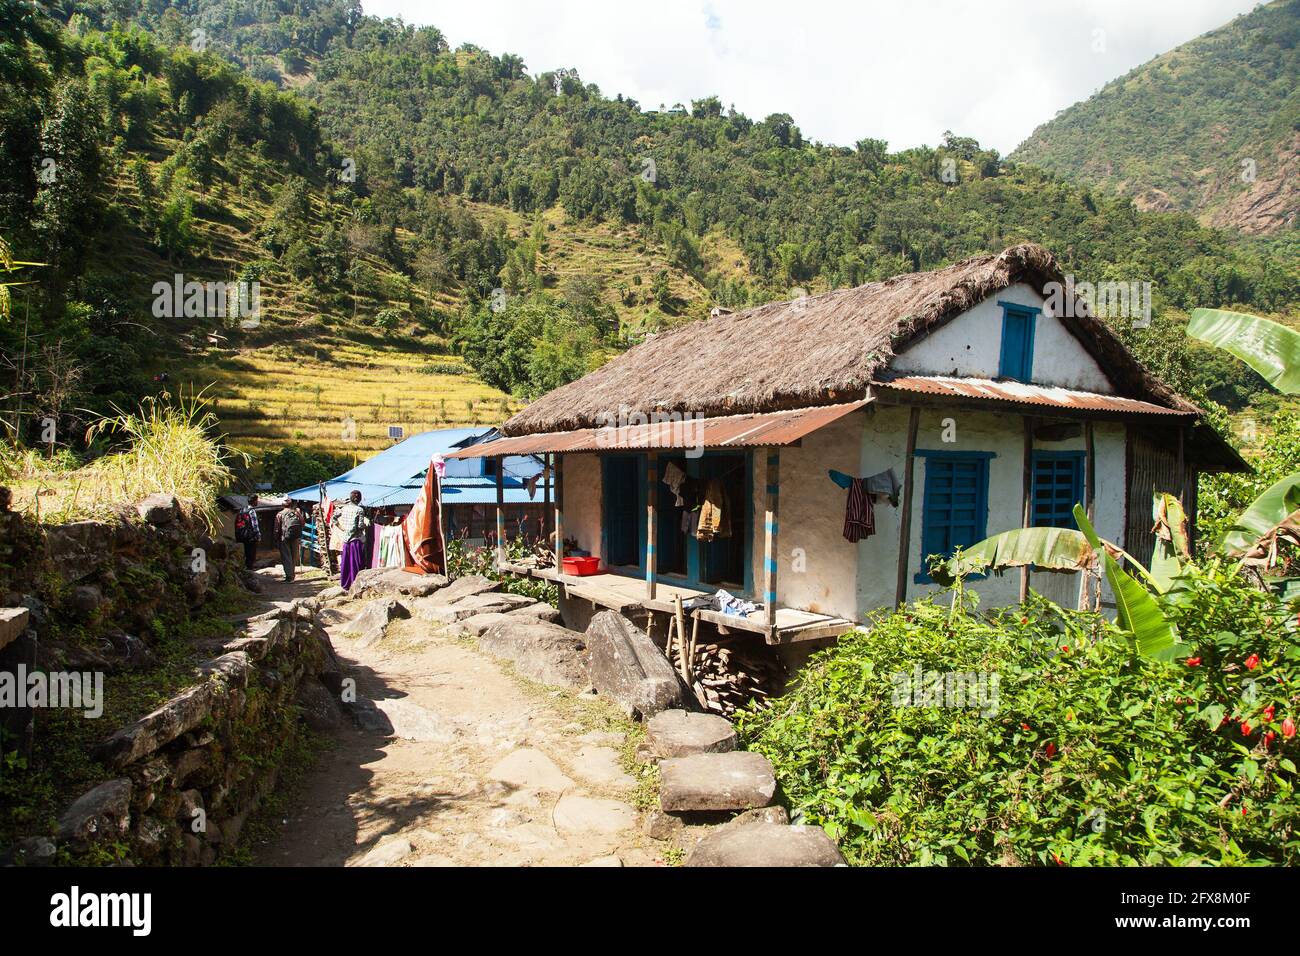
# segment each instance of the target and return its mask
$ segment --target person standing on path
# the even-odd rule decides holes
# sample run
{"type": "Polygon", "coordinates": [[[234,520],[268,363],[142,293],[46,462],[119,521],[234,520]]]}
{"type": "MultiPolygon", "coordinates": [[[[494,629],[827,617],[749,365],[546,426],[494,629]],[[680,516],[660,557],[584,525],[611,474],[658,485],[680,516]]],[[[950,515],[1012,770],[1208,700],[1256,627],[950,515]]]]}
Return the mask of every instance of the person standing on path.
{"type": "Polygon", "coordinates": [[[364,546],[366,532],[369,522],[361,505],[362,496],[359,490],[353,490],[350,494],[348,503],[335,511],[331,527],[339,536],[339,540],[343,543],[340,561],[340,584],[345,590],[349,589],[356,576],[367,564],[364,546]]]}
{"type": "Polygon", "coordinates": [[[294,581],[301,536],[304,522],[302,514],[292,502],[286,500],[284,506],[277,514],[275,520],[275,535],[277,540],[286,582],[294,581]]]}
{"type": "Polygon", "coordinates": [[[253,570],[257,554],[257,548],[261,535],[257,512],[258,498],[256,494],[250,494],[247,499],[246,506],[237,513],[235,521],[235,539],[244,546],[246,570],[253,570]]]}

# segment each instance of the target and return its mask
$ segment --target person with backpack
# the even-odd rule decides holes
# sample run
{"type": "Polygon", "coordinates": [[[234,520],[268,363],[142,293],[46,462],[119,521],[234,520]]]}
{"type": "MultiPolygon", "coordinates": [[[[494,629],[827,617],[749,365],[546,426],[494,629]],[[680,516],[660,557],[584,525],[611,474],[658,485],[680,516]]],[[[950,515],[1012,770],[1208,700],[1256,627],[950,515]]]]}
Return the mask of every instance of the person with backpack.
{"type": "Polygon", "coordinates": [[[275,535],[277,540],[286,583],[294,580],[304,523],[302,514],[291,501],[286,500],[284,505],[275,517],[275,535]]]}
{"type": "Polygon", "coordinates": [[[340,586],[348,590],[359,571],[368,566],[364,545],[366,532],[369,522],[361,505],[362,496],[360,491],[354,489],[350,494],[348,502],[335,510],[331,524],[331,539],[337,534],[337,540],[342,542],[340,562],[340,586]]]}
{"type": "Polygon", "coordinates": [[[235,518],[235,537],[236,541],[243,544],[245,555],[246,568],[251,571],[254,567],[257,554],[257,547],[260,540],[260,527],[256,510],[258,502],[257,494],[248,495],[247,503],[244,508],[240,509],[235,518]]]}

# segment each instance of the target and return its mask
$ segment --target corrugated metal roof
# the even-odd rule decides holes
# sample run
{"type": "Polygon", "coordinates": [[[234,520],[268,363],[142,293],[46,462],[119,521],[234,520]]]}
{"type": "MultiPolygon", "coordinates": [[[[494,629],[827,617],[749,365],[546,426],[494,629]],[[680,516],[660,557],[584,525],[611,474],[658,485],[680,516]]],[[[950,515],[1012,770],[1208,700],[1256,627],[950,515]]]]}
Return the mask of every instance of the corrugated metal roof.
{"type": "Polygon", "coordinates": [[[1168,408],[1139,400],[1109,395],[1008,381],[940,376],[902,376],[877,383],[875,387],[885,391],[899,391],[944,397],[985,400],[1052,407],[1076,411],[1148,415],[1160,415],[1196,418],[1195,412],[1168,408]]]}
{"type": "Polygon", "coordinates": [[[661,449],[720,448],[788,445],[867,404],[870,399],[857,402],[771,412],[635,424],[569,431],[545,432],[499,439],[450,453],[448,459],[503,455],[521,455],[551,452],[568,453],[639,449],[661,449]]]}

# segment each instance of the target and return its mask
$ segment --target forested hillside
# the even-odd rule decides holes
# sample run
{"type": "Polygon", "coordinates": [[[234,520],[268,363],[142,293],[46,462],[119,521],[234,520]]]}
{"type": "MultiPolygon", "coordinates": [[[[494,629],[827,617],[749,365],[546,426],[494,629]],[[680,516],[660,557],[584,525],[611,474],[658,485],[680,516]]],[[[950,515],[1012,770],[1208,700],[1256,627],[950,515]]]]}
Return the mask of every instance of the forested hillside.
{"type": "MultiPolygon", "coordinates": [[[[1178,327],[1195,305],[1235,306],[1288,319],[1300,298],[1294,240],[1284,235],[1248,241],[1179,212],[1143,212],[1110,191],[1068,182],[951,133],[938,146],[897,152],[869,137],[847,147],[808,142],[790,115],[749,118],[712,97],[658,111],[584,83],[575,69],[531,75],[520,58],[467,46],[452,50],[439,31],[363,16],[355,0],[65,0],[49,5],[57,21],[41,21],[13,0],[0,0],[14,49],[22,48],[21,96],[6,106],[5,181],[21,185],[2,199],[0,227],[20,259],[48,262],[33,300],[44,342],[74,338],[91,360],[66,407],[89,406],[159,386],[151,378],[170,369],[172,381],[214,382],[223,422],[258,448],[289,442],[342,452],[340,421],[355,421],[364,447],[379,444],[388,423],[426,428],[443,421],[496,421],[516,402],[579,376],[618,349],[665,325],[704,318],[713,306],[735,307],[937,266],[1027,239],[1046,245],[1082,280],[1152,281],[1156,320],[1148,330],[1119,329],[1157,371],[1185,391],[1242,407],[1261,382],[1235,360],[1187,348],[1178,327]],[[205,278],[260,278],[264,315],[256,330],[148,318],[151,284],[179,271],[205,278]],[[51,151],[78,175],[40,182],[41,161],[51,151]],[[116,350],[110,364],[94,361],[91,348],[116,350]],[[79,315],[91,334],[70,336],[79,315]]],[[[49,388],[30,376],[23,390],[47,404],[49,388]]],[[[0,345],[14,355],[18,338],[11,320],[0,345]]]]}
{"type": "Polygon", "coordinates": [[[1250,234],[1294,230],[1300,206],[1300,0],[1274,0],[1226,25],[1158,57],[1110,83],[1088,100],[1074,105],[1040,127],[1013,153],[1011,158],[1120,192],[1145,208],[1192,210],[1205,222],[1238,228],[1250,234]]]}

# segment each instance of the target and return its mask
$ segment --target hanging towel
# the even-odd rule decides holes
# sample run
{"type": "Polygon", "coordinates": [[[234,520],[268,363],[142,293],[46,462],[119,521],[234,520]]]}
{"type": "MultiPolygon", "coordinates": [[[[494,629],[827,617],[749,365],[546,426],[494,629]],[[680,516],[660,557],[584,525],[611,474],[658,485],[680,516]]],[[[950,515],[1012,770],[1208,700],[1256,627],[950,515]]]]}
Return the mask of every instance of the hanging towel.
{"type": "Polygon", "coordinates": [[[854,543],[875,533],[874,518],[874,508],[868,486],[870,479],[854,478],[849,486],[843,535],[849,541],[854,543]]]}
{"type": "Polygon", "coordinates": [[[892,468],[866,478],[867,491],[871,497],[882,496],[888,497],[892,505],[897,507],[899,503],[900,482],[892,468]]]}
{"type": "Polygon", "coordinates": [[[662,480],[671,490],[675,497],[675,503],[677,507],[685,507],[686,502],[682,490],[682,486],[687,477],[686,473],[674,462],[670,461],[666,466],[662,480]]]}

